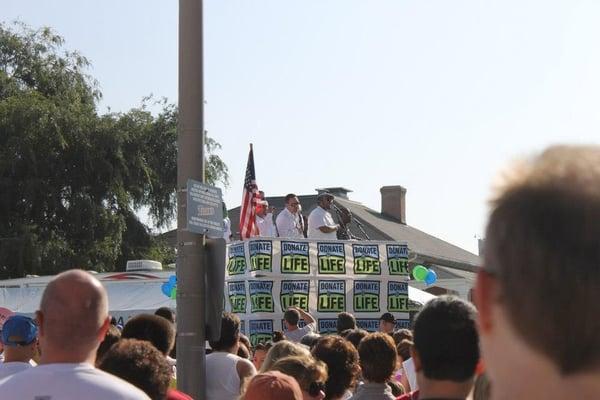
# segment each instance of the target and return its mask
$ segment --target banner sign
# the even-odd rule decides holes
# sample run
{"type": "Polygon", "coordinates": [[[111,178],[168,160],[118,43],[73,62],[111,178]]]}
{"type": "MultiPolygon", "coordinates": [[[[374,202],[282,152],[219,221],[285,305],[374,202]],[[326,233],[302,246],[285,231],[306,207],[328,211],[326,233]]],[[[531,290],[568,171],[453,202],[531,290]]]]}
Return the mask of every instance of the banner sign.
{"type": "Polygon", "coordinates": [[[248,243],[249,250],[250,266],[250,271],[268,272],[272,272],[272,264],[273,256],[272,245],[272,241],[262,240],[250,240],[248,243]]]}
{"type": "Polygon", "coordinates": [[[281,274],[310,274],[309,251],[309,244],[306,242],[299,242],[281,241],[281,274]]]}
{"type": "Polygon", "coordinates": [[[297,307],[305,311],[309,312],[309,290],[310,282],[307,280],[285,280],[281,282],[280,297],[280,302],[282,310],[286,310],[292,307],[297,307]]]}
{"type": "Polygon", "coordinates": [[[346,274],[345,261],[345,252],[343,243],[317,243],[318,273],[321,274],[346,274]]]}
{"type": "Polygon", "coordinates": [[[344,311],[354,314],[360,326],[369,331],[377,331],[380,314],[390,311],[396,318],[396,327],[409,326],[409,312],[417,311],[420,305],[408,297],[408,261],[409,251],[407,243],[371,241],[367,242],[345,241],[329,241],[317,242],[299,239],[293,240],[281,239],[257,238],[228,245],[228,262],[226,270],[226,310],[236,313],[242,320],[252,343],[268,340],[272,337],[273,331],[283,327],[282,321],[284,312],[291,307],[296,307],[311,313],[317,320],[317,330],[321,333],[336,332],[337,314],[344,311]]]}

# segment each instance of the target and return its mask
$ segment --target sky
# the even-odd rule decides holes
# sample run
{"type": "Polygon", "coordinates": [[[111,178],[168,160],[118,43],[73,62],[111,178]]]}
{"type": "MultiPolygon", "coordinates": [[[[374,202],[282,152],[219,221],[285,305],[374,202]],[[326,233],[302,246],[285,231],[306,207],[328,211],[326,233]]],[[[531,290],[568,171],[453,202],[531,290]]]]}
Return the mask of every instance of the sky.
{"type": "MultiPolygon", "coordinates": [[[[518,157],[530,156],[555,143],[600,143],[600,54],[597,43],[600,36],[600,2],[593,0],[487,0],[483,1],[411,0],[204,0],[205,59],[205,124],[210,136],[222,144],[220,155],[229,167],[230,186],[224,189],[224,198],[230,209],[240,204],[249,143],[253,143],[258,186],[269,195],[312,194],[315,188],[341,186],[351,189],[350,198],[380,211],[380,187],[397,184],[407,188],[407,223],[477,254],[477,237],[483,237],[491,182],[499,170],[518,157]]],[[[178,0],[114,0],[92,1],[68,0],[2,0],[0,21],[20,20],[33,27],[50,26],[65,38],[67,48],[78,50],[92,62],[91,74],[98,80],[103,96],[98,111],[126,111],[139,105],[143,97],[150,94],[177,103],[178,71],[178,0]]]]}

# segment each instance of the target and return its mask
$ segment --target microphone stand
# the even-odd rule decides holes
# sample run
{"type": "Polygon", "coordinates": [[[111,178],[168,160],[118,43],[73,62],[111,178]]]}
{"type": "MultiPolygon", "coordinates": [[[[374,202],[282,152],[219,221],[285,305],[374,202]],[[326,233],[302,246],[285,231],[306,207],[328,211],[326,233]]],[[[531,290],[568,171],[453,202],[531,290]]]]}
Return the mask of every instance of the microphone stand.
{"type": "Polygon", "coordinates": [[[365,231],[362,224],[358,219],[354,219],[359,229],[362,233],[364,236],[366,240],[370,240],[370,238],[366,232],[365,231]]]}

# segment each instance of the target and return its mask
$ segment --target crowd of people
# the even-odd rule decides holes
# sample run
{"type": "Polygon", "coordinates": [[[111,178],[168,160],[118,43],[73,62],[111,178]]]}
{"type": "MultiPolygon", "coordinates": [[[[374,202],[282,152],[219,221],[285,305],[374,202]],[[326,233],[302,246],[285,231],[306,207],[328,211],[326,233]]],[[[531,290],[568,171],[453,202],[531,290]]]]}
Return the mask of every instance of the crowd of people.
{"type": "MultiPolygon", "coordinates": [[[[379,332],[367,332],[358,328],[353,314],[345,312],[338,314],[336,334],[319,335],[313,315],[292,307],[285,314],[285,332],[278,332],[270,342],[252,343],[241,333],[240,320],[235,314],[223,313],[220,340],[212,341],[206,359],[206,400],[247,399],[398,399],[402,400],[465,399],[600,399],[600,307],[596,297],[600,292],[600,148],[559,146],[551,149],[509,171],[496,190],[487,229],[483,265],[477,276],[473,304],[452,296],[440,296],[426,303],[415,317],[410,330],[395,330],[394,316],[388,313],[380,316],[379,332]]],[[[110,322],[106,292],[98,280],[85,271],[71,270],[57,275],[47,286],[35,319],[20,315],[9,316],[2,328],[3,360],[0,366],[0,399],[187,399],[191,397],[174,389],[176,362],[171,357],[175,336],[174,315],[168,310],[157,311],[157,315],[139,315],[129,320],[121,330],[110,322]]]]}

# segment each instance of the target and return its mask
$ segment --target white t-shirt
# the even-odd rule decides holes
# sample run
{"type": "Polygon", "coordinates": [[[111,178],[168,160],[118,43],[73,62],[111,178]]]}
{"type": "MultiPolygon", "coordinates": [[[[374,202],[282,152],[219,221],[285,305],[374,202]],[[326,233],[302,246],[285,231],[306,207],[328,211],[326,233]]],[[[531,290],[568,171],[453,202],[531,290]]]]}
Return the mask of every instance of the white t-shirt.
{"type": "Polygon", "coordinates": [[[264,218],[260,217],[261,216],[256,215],[255,221],[258,228],[260,237],[277,237],[277,234],[275,226],[273,222],[273,213],[267,213],[264,218]]]}
{"type": "Polygon", "coordinates": [[[231,237],[232,234],[231,229],[231,223],[229,218],[227,217],[225,217],[223,221],[224,231],[223,236],[227,244],[231,242],[230,236],[231,237]]]}
{"type": "Polygon", "coordinates": [[[3,362],[0,366],[0,379],[2,379],[17,373],[33,367],[29,362],[23,362],[15,361],[13,362],[3,362]]]}
{"type": "Polygon", "coordinates": [[[73,399],[102,400],[110,399],[119,400],[149,400],[148,396],[142,391],[131,384],[117,377],[95,368],[91,365],[86,363],[59,363],[55,364],[44,364],[13,375],[0,381],[0,394],[2,399],[39,400],[69,400],[73,399]]]}
{"type": "Polygon", "coordinates": [[[300,218],[298,214],[293,214],[285,207],[278,215],[276,219],[276,223],[278,232],[280,237],[285,238],[303,238],[303,235],[300,230],[301,226],[300,218]]]}
{"type": "Polygon", "coordinates": [[[206,356],[206,400],[237,400],[240,395],[240,379],[237,370],[237,363],[242,358],[231,353],[216,351],[206,356]]]}
{"type": "Polygon", "coordinates": [[[319,206],[317,206],[310,214],[308,218],[308,232],[307,234],[308,238],[314,239],[337,240],[337,235],[335,231],[328,233],[321,232],[318,228],[324,226],[333,227],[337,226],[332,217],[328,211],[319,206]]]}
{"type": "Polygon", "coordinates": [[[299,328],[293,331],[286,331],[284,334],[287,340],[291,341],[292,342],[300,342],[301,338],[303,337],[309,333],[316,331],[316,327],[315,323],[310,323],[301,328],[299,328]]]}

